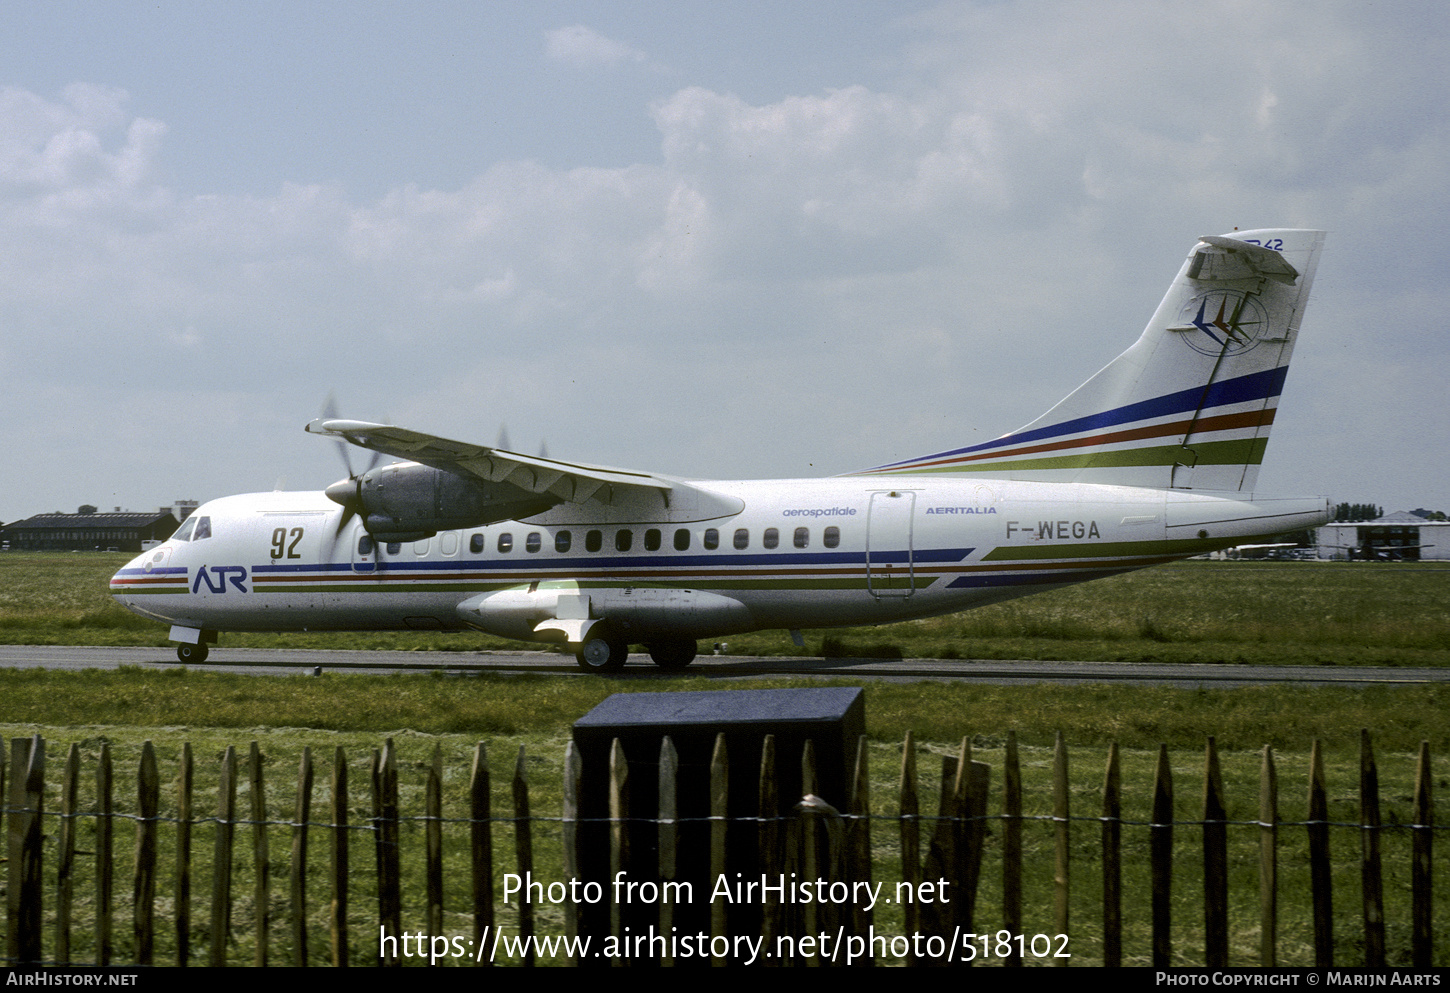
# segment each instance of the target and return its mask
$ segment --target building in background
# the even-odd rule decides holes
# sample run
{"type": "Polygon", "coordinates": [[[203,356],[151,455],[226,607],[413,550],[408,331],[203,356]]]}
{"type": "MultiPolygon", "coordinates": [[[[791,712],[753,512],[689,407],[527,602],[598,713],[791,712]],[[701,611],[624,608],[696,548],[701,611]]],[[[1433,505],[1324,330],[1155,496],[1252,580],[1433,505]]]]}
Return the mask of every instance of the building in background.
{"type": "Polygon", "coordinates": [[[1317,534],[1317,557],[1321,559],[1373,561],[1421,561],[1450,559],[1450,521],[1428,519],[1419,513],[1402,511],[1384,515],[1374,520],[1355,522],[1337,522],[1319,527],[1317,534]]]}
{"type": "Polygon", "coordinates": [[[41,514],[0,527],[0,548],[19,551],[106,551],[139,552],[149,543],[165,541],[181,524],[168,508],[150,512],[129,512],[118,509],[109,513],[41,514]]]}

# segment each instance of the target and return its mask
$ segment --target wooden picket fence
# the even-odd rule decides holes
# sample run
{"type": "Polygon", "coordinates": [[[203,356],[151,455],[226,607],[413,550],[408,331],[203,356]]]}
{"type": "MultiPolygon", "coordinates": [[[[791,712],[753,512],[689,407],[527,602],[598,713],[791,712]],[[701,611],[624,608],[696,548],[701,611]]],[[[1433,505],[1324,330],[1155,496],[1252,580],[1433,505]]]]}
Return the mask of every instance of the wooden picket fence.
{"type": "MultiPolygon", "coordinates": [[[[1419,747],[1411,824],[1380,823],[1378,774],[1368,732],[1361,734],[1358,824],[1331,825],[1320,742],[1312,746],[1307,819],[1283,822],[1273,753],[1263,749],[1257,821],[1229,823],[1214,740],[1206,742],[1201,820],[1174,822],[1174,788],[1166,746],[1159,751],[1149,824],[1124,821],[1117,745],[1109,748],[1099,817],[1071,814],[1066,748],[1059,734],[1053,756],[1051,814],[1026,814],[1016,736],[1008,733],[1001,771],[1001,813],[989,816],[990,769],[973,758],[969,740],[943,762],[935,815],[923,814],[912,736],[903,743],[897,815],[872,816],[865,738],[861,739],[844,809],[837,810],[815,795],[816,771],[809,741],[802,756],[803,796],[788,816],[778,816],[773,737],[765,738],[756,817],[730,814],[725,737],[718,738],[709,773],[709,879],[726,875],[733,825],[749,829],[760,872],[773,879],[872,881],[872,831],[889,824],[899,836],[900,885],[929,895],[932,879],[951,881],[952,901],[906,902],[898,935],[884,938],[863,901],[798,905],[768,894],[758,905],[760,935],[768,948],[786,948],[768,964],[831,964],[841,958],[810,936],[826,933],[857,938],[855,964],[900,960],[919,965],[963,964],[966,958],[1006,965],[1071,963],[1056,954],[1055,935],[1070,935],[1071,823],[1087,821],[1101,825],[1102,963],[1123,963],[1123,831],[1146,829],[1150,854],[1152,965],[1174,964],[1171,895],[1175,862],[1175,827],[1201,829],[1204,964],[1229,965],[1228,828],[1245,827],[1259,833],[1259,963],[1277,965],[1279,853],[1290,830],[1307,832],[1316,966],[1334,965],[1330,827],[1358,829],[1364,966],[1386,965],[1382,834],[1409,831],[1412,937],[1410,966],[1435,965],[1432,902],[1433,803],[1429,744],[1419,747]],[[1035,820],[1051,823],[1055,841],[1053,934],[1023,937],[1023,827],[1035,820]],[[972,935],[982,855],[989,829],[1000,852],[1002,875],[1000,925],[994,936],[972,935]]],[[[144,745],[136,779],[136,814],[117,811],[110,746],[102,743],[95,771],[95,810],[78,810],[79,750],[72,744],[61,772],[59,814],[45,812],[46,743],[39,737],[12,740],[8,764],[0,743],[0,789],[8,843],[7,964],[71,963],[76,903],[86,900],[95,950],[83,964],[115,965],[115,824],[134,824],[130,949],[138,965],[157,965],[158,901],[170,908],[177,964],[243,965],[228,958],[238,827],[247,829],[252,843],[254,965],[309,963],[309,843],[327,840],[328,959],[336,966],[349,962],[349,925],[364,919],[382,935],[403,935],[402,825],[417,821],[424,842],[424,925],[414,951],[426,956],[435,935],[445,942],[443,766],[437,749],[427,766],[422,815],[404,815],[399,808],[398,754],[391,739],[371,756],[371,818],[350,824],[350,787],[343,748],[334,752],[324,817],[313,812],[315,766],[309,748],[301,755],[293,820],[268,820],[262,758],[253,742],[248,763],[250,812],[238,812],[239,756],[230,746],[221,759],[215,818],[194,808],[195,767],[189,743],[182,748],[176,779],[176,818],[160,818],[162,787],[153,746],[144,745]],[[291,833],[287,893],[289,948],[271,949],[269,827],[291,833]],[[208,927],[193,929],[192,894],[206,883],[192,877],[192,831],[198,825],[215,825],[208,927]],[[77,822],[95,818],[94,894],[78,894],[77,822]],[[350,873],[375,873],[376,911],[349,903],[350,873]],[[164,827],[175,832],[168,899],[164,900],[157,838],[164,827]],[[371,859],[349,847],[360,836],[372,841],[371,859]],[[209,936],[205,953],[191,947],[194,929],[209,936]]],[[[521,964],[534,965],[535,906],[528,902],[508,905],[506,924],[496,916],[499,881],[507,871],[528,879],[534,868],[533,831],[541,820],[561,826],[563,879],[584,879],[582,834],[596,824],[607,832],[610,876],[630,864],[630,825],[650,824],[654,880],[675,880],[683,818],[677,810],[678,763],[667,737],[659,755],[659,808],[629,811],[626,761],[617,739],[608,765],[609,813],[601,822],[582,816],[582,760],[571,742],[565,757],[562,819],[534,817],[521,747],[511,785],[512,811],[494,816],[485,745],[475,748],[467,790],[467,825],[472,934],[452,946],[491,952],[446,957],[458,964],[490,965],[500,931],[516,934],[521,964]],[[494,871],[494,826],[514,834],[513,865],[494,871]]],[[[679,906],[662,898],[649,922],[660,934],[671,935],[679,906]]],[[[389,966],[418,955],[379,939],[377,962],[389,966]]],[[[565,939],[580,937],[581,907],[564,903],[565,939]]],[[[729,935],[724,909],[711,904],[709,937],[729,935]]],[[[730,962],[729,943],[700,942],[716,965],[730,962]]],[[[610,905],[608,933],[621,936],[621,909],[610,905]]],[[[670,948],[650,957],[676,965],[670,948]]]]}

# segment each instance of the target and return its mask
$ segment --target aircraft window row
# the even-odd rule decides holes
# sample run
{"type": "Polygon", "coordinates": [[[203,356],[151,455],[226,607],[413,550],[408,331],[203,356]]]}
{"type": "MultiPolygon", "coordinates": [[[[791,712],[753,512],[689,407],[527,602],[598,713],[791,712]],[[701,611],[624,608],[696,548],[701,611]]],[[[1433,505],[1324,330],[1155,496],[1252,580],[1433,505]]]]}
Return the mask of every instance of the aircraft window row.
{"type": "MultiPolygon", "coordinates": [[[[616,551],[627,552],[633,548],[634,532],[630,529],[617,529],[612,543],[616,551]]],[[[585,551],[600,552],[604,545],[604,532],[599,529],[591,529],[585,532],[585,551]]],[[[673,534],[673,548],[678,551],[689,551],[693,540],[693,532],[686,528],[679,528],[673,534]]],[[[643,546],[646,551],[657,551],[662,547],[663,535],[659,528],[649,528],[644,532],[643,546]]],[[[554,550],[559,553],[568,552],[572,546],[572,531],[561,530],[554,533],[554,550]]],[[[701,541],[705,550],[717,550],[720,546],[720,529],[708,528],[702,532],[701,541]]],[[[494,546],[499,554],[510,554],[514,547],[514,535],[510,532],[499,532],[494,546]]],[[[541,552],[544,540],[541,532],[527,532],[524,541],[524,550],[529,553],[541,552]]],[[[827,548],[837,548],[840,542],[840,529],[834,525],[822,530],[822,545],[827,548]]],[[[805,549],[810,547],[810,528],[798,527],[792,533],[793,548],[805,549]]],[[[772,527],[764,530],[761,535],[762,546],[767,549],[779,548],[780,542],[779,529],[772,527]]],[[[744,551],[750,547],[750,529],[740,528],[733,532],[733,548],[744,551]]],[[[474,533],[469,540],[469,552],[482,555],[486,547],[486,539],[483,533],[474,533]]],[[[365,535],[359,538],[358,553],[365,556],[373,552],[375,546],[372,537],[365,535]]],[[[401,542],[389,542],[386,546],[389,555],[400,553],[401,542]]],[[[426,542],[417,542],[419,554],[426,553],[426,542]]]]}

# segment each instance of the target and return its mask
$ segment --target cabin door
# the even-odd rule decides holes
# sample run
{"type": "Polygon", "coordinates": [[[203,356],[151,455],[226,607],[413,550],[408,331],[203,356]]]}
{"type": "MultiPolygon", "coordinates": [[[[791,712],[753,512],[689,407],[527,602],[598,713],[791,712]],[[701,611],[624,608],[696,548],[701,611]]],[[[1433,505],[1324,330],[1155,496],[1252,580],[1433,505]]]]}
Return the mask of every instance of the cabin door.
{"type": "Polygon", "coordinates": [[[912,519],[916,494],[912,491],[873,491],[870,500],[867,523],[867,589],[877,599],[887,597],[908,597],[914,593],[913,534],[912,519]]]}

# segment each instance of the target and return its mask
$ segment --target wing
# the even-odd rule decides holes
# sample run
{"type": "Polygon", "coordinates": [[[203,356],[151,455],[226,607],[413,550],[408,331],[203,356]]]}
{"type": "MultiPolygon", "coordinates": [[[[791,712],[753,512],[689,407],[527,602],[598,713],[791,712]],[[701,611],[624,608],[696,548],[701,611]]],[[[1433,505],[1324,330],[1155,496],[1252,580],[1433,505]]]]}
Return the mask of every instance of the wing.
{"type": "Polygon", "coordinates": [[[743,505],[740,501],[681,480],[653,474],[549,459],[436,437],[404,428],[351,420],[317,419],[306,425],[308,433],[341,439],[356,446],[424,465],[464,478],[536,495],[548,504],[599,502],[622,510],[630,508],[647,517],[659,515],[671,519],[710,517],[739,512],[743,505]]]}
{"type": "Polygon", "coordinates": [[[317,419],[306,425],[307,432],[344,440],[359,447],[489,482],[505,483],[536,494],[551,494],[563,501],[581,503],[602,496],[605,502],[613,502],[613,493],[600,493],[603,489],[641,487],[657,492],[666,500],[676,483],[650,474],[568,463],[445,439],[398,427],[351,420],[317,419]]]}

